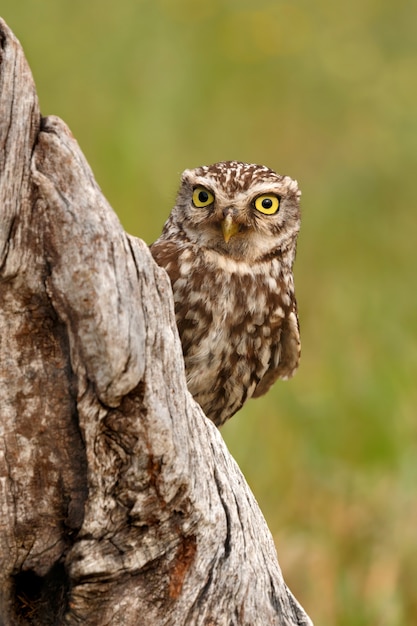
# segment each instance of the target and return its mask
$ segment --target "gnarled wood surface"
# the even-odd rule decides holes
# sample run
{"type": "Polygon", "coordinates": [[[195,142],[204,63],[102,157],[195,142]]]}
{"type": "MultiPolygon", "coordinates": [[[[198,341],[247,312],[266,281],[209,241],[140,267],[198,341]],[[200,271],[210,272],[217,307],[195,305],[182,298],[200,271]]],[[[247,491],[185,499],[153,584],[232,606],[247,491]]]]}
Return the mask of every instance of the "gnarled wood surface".
{"type": "Polygon", "coordinates": [[[312,623],[286,587],[280,571],[272,538],[253,496],[215,426],[207,420],[186,389],[181,348],[176,330],[170,285],[165,272],[155,265],[145,243],[126,234],[101,192],[77,144],[62,120],[41,117],[32,77],[19,44],[4,22],[0,22],[0,461],[0,624],[167,625],[306,625],[312,623]]]}

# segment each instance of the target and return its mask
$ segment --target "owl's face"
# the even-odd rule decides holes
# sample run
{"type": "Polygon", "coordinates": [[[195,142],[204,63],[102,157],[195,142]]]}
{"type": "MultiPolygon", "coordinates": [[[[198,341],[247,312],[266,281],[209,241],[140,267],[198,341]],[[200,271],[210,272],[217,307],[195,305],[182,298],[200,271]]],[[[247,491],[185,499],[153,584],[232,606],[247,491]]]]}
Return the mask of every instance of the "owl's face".
{"type": "Polygon", "coordinates": [[[279,250],[293,258],[300,224],[299,200],[300,192],[296,181],[287,176],[280,176],[267,167],[231,161],[184,171],[176,205],[171,214],[171,218],[177,227],[184,232],[189,240],[234,258],[249,261],[260,260],[279,250]]]}

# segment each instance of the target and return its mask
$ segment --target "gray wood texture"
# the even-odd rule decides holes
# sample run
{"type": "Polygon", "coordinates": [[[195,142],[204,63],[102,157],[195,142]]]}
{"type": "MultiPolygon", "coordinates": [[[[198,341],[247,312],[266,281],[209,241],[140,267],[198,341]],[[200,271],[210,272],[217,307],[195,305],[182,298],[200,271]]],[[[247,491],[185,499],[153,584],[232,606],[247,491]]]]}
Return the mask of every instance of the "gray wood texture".
{"type": "Polygon", "coordinates": [[[56,117],[41,118],[33,80],[21,47],[4,22],[0,25],[0,624],[134,625],[153,626],[308,625],[312,623],[286,586],[279,567],[273,540],[257,503],[219,433],[187,391],[180,343],[176,329],[170,284],[165,271],[156,266],[145,243],[126,234],[100,190],[85,159],[66,125],[56,117]]]}

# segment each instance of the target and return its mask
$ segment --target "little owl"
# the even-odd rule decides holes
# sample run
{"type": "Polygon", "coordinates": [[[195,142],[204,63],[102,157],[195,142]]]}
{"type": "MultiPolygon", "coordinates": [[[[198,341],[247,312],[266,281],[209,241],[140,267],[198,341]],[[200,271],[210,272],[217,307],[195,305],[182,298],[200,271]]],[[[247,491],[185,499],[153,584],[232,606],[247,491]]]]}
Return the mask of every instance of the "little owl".
{"type": "Polygon", "coordinates": [[[186,170],[182,175],[178,197],[160,237],[150,248],[157,263],[166,269],[172,284],[177,322],[183,350],[188,388],[205,413],[218,427],[242,407],[247,399],[263,395],[278,378],[287,379],[293,375],[298,365],[300,353],[300,340],[292,269],[300,223],[299,199],[300,195],[297,182],[264,166],[232,161],[186,170]]]}

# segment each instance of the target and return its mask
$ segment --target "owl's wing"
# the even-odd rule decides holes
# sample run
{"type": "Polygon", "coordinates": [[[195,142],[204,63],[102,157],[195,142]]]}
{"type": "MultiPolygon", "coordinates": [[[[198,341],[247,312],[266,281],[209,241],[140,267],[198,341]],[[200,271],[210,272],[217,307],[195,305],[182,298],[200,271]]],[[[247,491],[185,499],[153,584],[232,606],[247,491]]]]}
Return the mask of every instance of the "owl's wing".
{"type": "Polygon", "coordinates": [[[158,265],[166,269],[170,277],[172,284],[176,281],[179,275],[178,258],[178,247],[176,243],[162,239],[157,239],[150,247],[151,254],[158,265]]]}
{"type": "Polygon", "coordinates": [[[272,385],[278,378],[287,379],[291,377],[295,372],[298,366],[300,355],[300,338],[296,302],[294,298],[292,309],[291,308],[282,323],[279,343],[275,346],[275,352],[272,356],[270,367],[258,384],[252,397],[256,398],[266,393],[272,385]]]}

